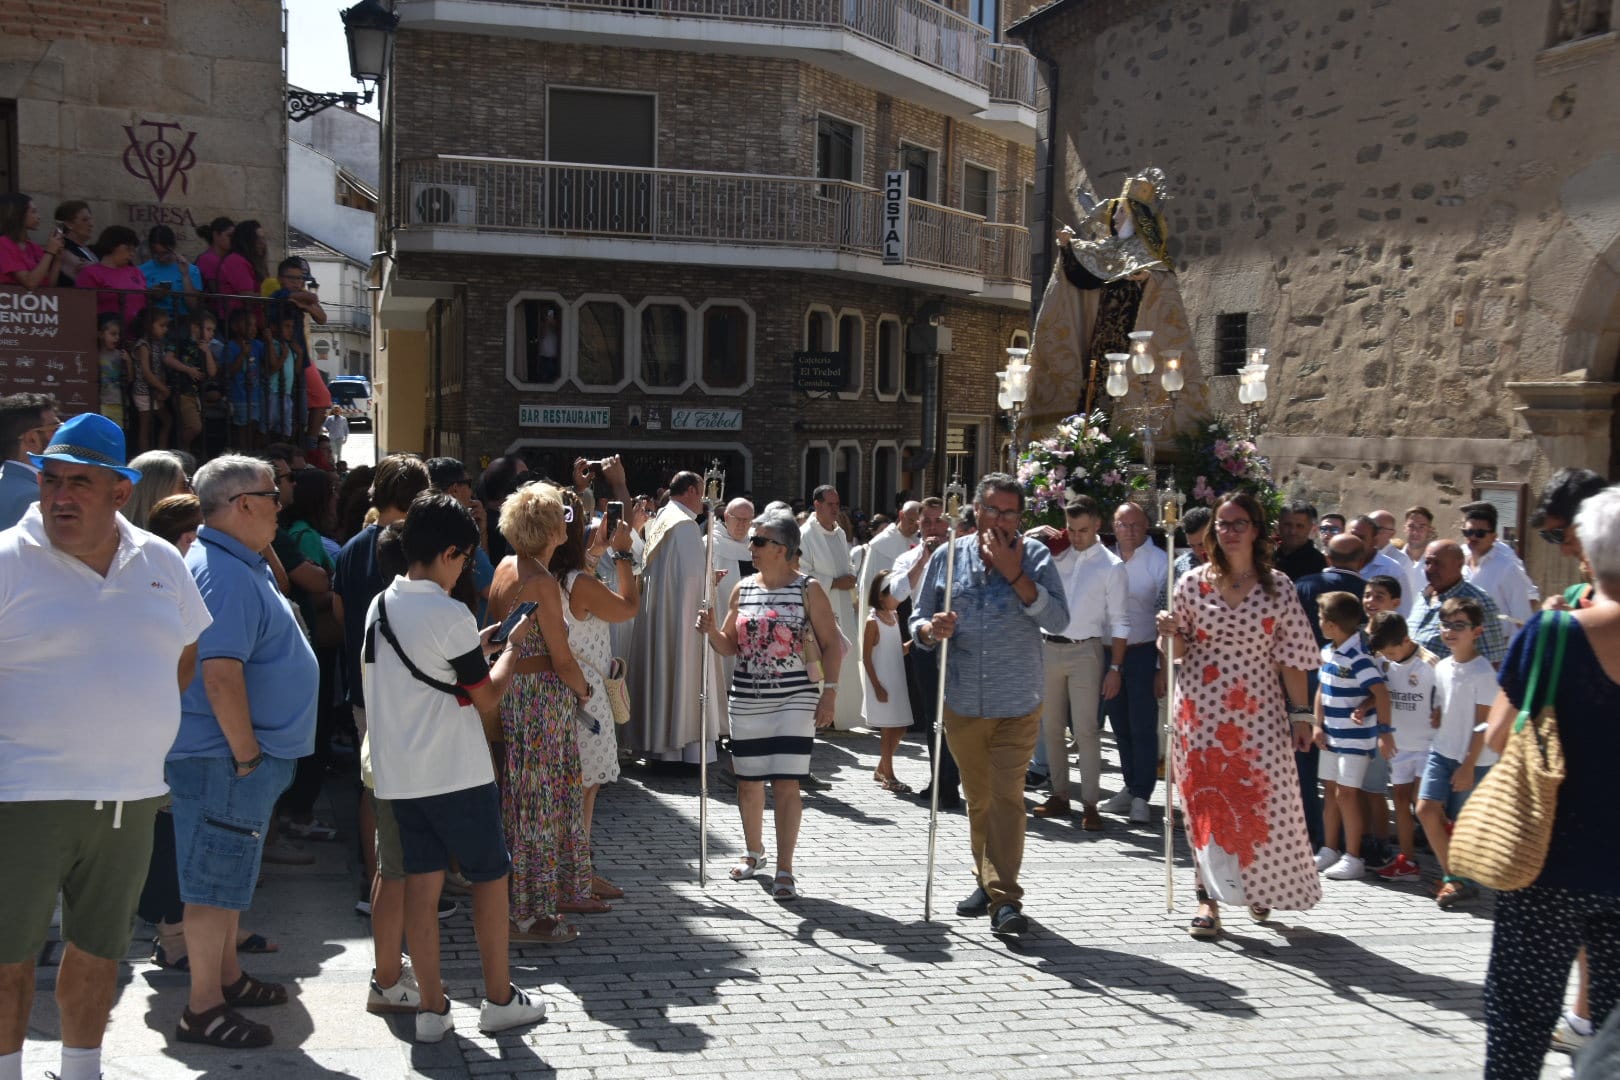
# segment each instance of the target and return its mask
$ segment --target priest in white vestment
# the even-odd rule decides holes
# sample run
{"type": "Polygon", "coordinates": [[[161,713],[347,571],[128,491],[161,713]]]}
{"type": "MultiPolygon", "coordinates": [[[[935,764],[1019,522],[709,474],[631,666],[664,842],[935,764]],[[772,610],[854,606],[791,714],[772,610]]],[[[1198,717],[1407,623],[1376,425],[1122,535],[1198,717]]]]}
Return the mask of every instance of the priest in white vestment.
{"type": "Polygon", "coordinates": [[[710,685],[709,723],[700,722],[699,699],[703,659],[707,651],[703,637],[692,630],[704,595],[705,544],[697,519],[702,510],[703,480],[696,473],[680,472],[671,480],[669,501],[645,527],[645,552],[641,583],[641,608],[636,620],[627,661],[631,716],[622,733],[625,747],[652,760],[697,762],[700,751],[714,761],[714,741],[721,731],[715,719],[724,713],[725,687],[710,685]]]}
{"type": "MultiPolygon", "coordinates": [[[[849,542],[838,520],[840,505],[839,493],[830,485],[822,485],[813,494],[813,513],[801,528],[801,570],[818,581],[827,592],[841,633],[854,652],[860,639],[860,628],[856,623],[856,579],[851,564],[849,542]]],[[[840,669],[834,726],[842,731],[860,726],[862,710],[861,664],[846,658],[840,669]]],[[[820,642],[824,653],[833,643],[820,642]]]]}

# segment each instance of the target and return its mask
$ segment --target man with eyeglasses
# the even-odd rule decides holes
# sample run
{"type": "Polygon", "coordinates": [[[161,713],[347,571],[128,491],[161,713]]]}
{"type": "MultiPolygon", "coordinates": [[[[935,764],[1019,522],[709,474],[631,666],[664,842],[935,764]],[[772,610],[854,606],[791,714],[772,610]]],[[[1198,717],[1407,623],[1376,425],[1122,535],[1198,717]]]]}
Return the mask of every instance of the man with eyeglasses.
{"type": "Polygon", "coordinates": [[[201,675],[183,695],[180,731],[167,757],[166,776],[170,788],[191,987],[176,1033],[178,1040],[239,1048],[269,1045],[271,1029],[241,1017],[236,1008],[280,1004],[288,999],[284,986],[255,979],[242,971],[235,951],[240,914],[251,905],[267,829],[277,800],[293,779],[296,761],[314,751],[318,665],[312,649],[262,554],[275,537],[280,499],[273,468],[263,460],[227,454],[200,467],[193,482],[205,519],[186,561],[214,621],[198,640],[201,675]]]}
{"type": "Polygon", "coordinates": [[[1463,573],[1464,578],[1494,600],[1498,609],[1509,621],[1508,631],[1510,635],[1527,621],[1539,605],[1540,595],[1513,549],[1497,539],[1498,515],[1496,507],[1487,501],[1466,503],[1460,508],[1463,519],[1461,532],[1467,552],[1463,573]]]}
{"type": "Polygon", "coordinates": [[[20,393],[0,398],[0,450],[5,456],[0,469],[0,529],[10,528],[21,520],[26,512],[40,497],[40,470],[30,461],[30,455],[42,454],[61,424],[55,400],[46,394],[20,393]]]}
{"type": "Polygon", "coordinates": [[[1114,731],[1126,786],[1100,806],[1104,812],[1128,816],[1131,822],[1141,824],[1151,822],[1150,800],[1157,783],[1158,750],[1158,670],[1159,654],[1156,627],[1157,601],[1168,572],[1168,554],[1148,536],[1149,520],[1143,509],[1128,501],[1117,508],[1114,515],[1115,552],[1124,564],[1127,581],[1126,621],[1130,629],[1123,665],[1110,664],[1108,671],[1120,674],[1120,692],[1104,702],[1103,709],[1114,731]]]}
{"type": "Polygon", "coordinates": [[[1464,551],[1456,540],[1439,539],[1429,545],[1424,557],[1424,569],[1428,585],[1415,603],[1409,624],[1411,629],[1410,637],[1439,658],[1450,656],[1450,648],[1442,639],[1440,610],[1445,601],[1455,597],[1469,597],[1480,603],[1484,616],[1484,627],[1479,650],[1494,667],[1499,666],[1506,654],[1507,639],[1496,603],[1488,594],[1464,579],[1464,551]]]}
{"type": "Polygon", "coordinates": [[[1324,544],[1333,537],[1342,534],[1347,531],[1346,524],[1346,516],[1340,513],[1335,512],[1321,515],[1318,527],[1318,532],[1324,544]]]}
{"type": "Polygon", "coordinates": [[[993,933],[1015,936],[1028,930],[1019,880],[1027,821],[1022,786],[1038,735],[1044,672],[1041,633],[1060,634],[1069,624],[1069,611],[1061,579],[1044,544],[1020,534],[1024,490],[1014,477],[993,472],[980,480],[974,501],[978,533],[954,540],[951,611],[943,611],[948,551],[932,554],[915,598],[911,626],[915,647],[931,651],[949,637],[952,641],[941,676],[945,681],[944,733],[959,769],[967,805],[976,889],[956,906],[961,917],[990,916],[993,933]]]}
{"type": "Polygon", "coordinates": [[[166,799],[162,762],[178,726],[182,690],[194,677],[198,638],[210,620],[202,598],[175,547],[130,523],[119,513],[140,474],[125,465],[124,434],[111,419],[88,412],[64,425],[50,445],[39,447],[36,501],[17,526],[0,533],[0,693],[5,719],[0,725],[0,861],[6,880],[0,895],[0,1078],[22,1077],[22,1051],[36,985],[35,958],[40,955],[59,893],[64,897],[61,928],[66,945],[53,981],[60,1024],[62,1077],[97,1077],[104,1030],[151,857],[156,815],[166,799]]]}

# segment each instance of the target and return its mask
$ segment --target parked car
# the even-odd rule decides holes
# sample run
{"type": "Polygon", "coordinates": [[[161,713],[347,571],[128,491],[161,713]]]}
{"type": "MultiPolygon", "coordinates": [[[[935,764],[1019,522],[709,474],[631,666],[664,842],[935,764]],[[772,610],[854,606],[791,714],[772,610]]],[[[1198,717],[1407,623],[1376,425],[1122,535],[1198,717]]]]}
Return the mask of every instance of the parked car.
{"type": "Polygon", "coordinates": [[[372,389],[368,379],[357,375],[343,375],[332,378],[329,382],[329,389],[332,396],[334,412],[344,415],[348,420],[351,431],[372,431],[373,405],[372,389]]]}

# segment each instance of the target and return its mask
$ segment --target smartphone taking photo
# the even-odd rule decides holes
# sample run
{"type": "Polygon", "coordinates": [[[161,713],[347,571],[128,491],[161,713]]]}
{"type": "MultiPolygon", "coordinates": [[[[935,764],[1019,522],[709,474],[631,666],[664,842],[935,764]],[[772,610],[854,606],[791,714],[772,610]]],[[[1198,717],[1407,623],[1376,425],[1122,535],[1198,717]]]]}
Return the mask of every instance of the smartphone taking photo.
{"type": "Polygon", "coordinates": [[[619,523],[623,519],[624,504],[620,501],[608,501],[607,504],[604,524],[605,530],[604,534],[608,542],[611,542],[619,523]]]}
{"type": "Polygon", "coordinates": [[[511,633],[518,623],[537,609],[538,603],[534,601],[526,601],[517,605],[506,617],[489,639],[489,645],[503,645],[509,640],[511,633]]]}

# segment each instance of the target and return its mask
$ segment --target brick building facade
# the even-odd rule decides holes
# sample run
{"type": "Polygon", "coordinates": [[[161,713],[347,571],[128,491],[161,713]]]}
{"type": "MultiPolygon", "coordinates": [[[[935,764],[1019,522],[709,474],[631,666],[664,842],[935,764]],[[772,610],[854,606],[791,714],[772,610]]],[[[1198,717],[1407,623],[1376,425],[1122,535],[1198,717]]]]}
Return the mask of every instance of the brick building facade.
{"type": "Polygon", "coordinates": [[[1028,342],[1029,300],[1027,210],[1033,194],[1034,72],[1027,52],[997,43],[1001,25],[1025,14],[1031,3],[938,5],[927,1],[716,5],[699,0],[623,4],[463,4],[450,24],[425,6],[403,5],[382,117],[387,257],[379,270],[380,447],[452,452],[474,463],[517,450],[554,476],[577,454],[625,453],[636,488],[721,457],[731,491],[798,499],[818,482],[837,481],[849,504],[888,512],[899,492],[936,490],[946,461],[967,478],[1005,458],[993,377],[1010,345],[1028,342]],[[905,261],[884,265],[880,216],[885,173],[909,163],[905,261]],[[795,353],[839,354],[850,376],[843,391],[813,396],[795,389],[795,353]]]}
{"type": "MultiPolygon", "coordinates": [[[[1456,523],[1445,508],[1487,494],[1508,510],[1526,507],[1553,469],[1572,464],[1616,476],[1613,403],[1620,386],[1620,156],[1620,120],[1608,106],[1620,89],[1620,37],[1611,26],[1611,0],[1470,0],[1422,12],[1383,0],[1202,4],[1056,0],[1011,30],[1042,62],[1036,273],[1044,281],[1042,238],[1082,217],[1077,191],[1112,195],[1128,171],[1155,164],[1168,173],[1176,198],[1166,206],[1180,281],[1207,371],[1219,372],[1221,355],[1241,363],[1245,345],[1268,347],[1271,372],[1260,441],[1290,493],[1353,511],[1428,502],[1449,534],[1456,523]]],[[[1546,586],[1575,580],[1576,571],[1543,543],[1523,546],[1531,571],[1546,586]]],[[[1216,374],[1213,397],[1234,401],[1232,378],[1216,374]]]]}

